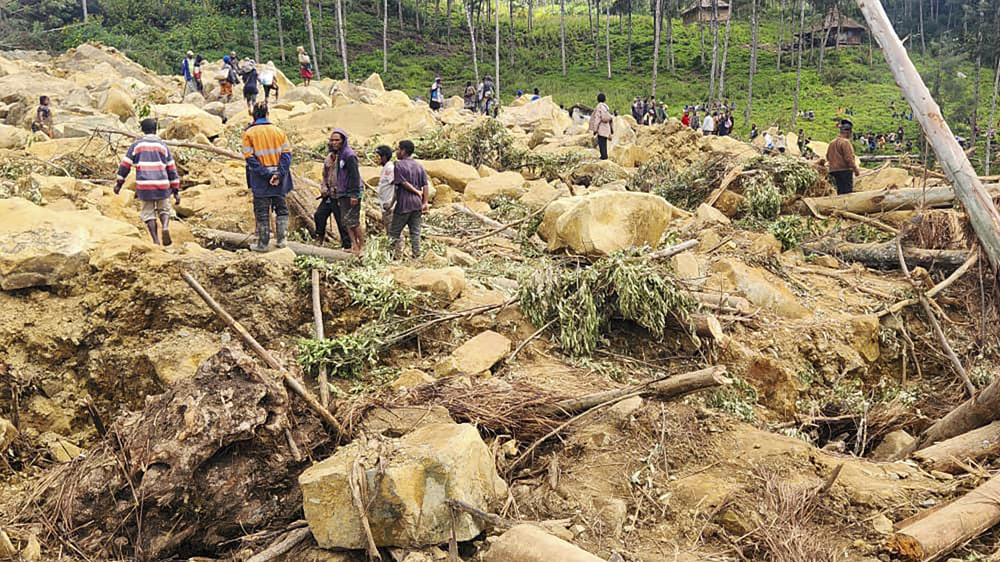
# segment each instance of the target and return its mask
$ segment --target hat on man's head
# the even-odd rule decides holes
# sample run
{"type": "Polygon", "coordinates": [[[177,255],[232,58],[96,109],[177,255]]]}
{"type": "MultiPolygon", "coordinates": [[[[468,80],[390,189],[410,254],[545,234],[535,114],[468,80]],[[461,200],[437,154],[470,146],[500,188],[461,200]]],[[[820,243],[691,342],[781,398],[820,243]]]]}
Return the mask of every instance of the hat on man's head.
{"type": "Polygon", "coordinates": [[[846,119],[841,119],[839,126],[840,131],[851,131],[853,128],[853,124],[850,120],[846,119]]]}
{"type": "Polygon", "coordinates": [[[188,50],[186,54],[188,55],[186,56],[194,56],[194,52],[190,50],[188,50]]]}

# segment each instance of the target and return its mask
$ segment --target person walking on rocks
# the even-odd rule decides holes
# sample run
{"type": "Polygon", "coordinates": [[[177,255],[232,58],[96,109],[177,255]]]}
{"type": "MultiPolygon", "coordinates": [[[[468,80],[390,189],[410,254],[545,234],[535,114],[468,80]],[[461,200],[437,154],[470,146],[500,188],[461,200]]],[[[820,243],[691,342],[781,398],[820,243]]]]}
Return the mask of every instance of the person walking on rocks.
{"type": "Polygon", "coordinates": [[[195,67],[195,55],[193,51],[188,50],[185,57],[182,62],[181,67],[181,73],[185,82],[185,87],[182,96],[186,96],[190,93],[198,91],[197,83],[194,75],[195,67]]]}
{"type": "Polygon", "coordinates": [[[204,95],[204,86],[202,78],[203,75],[202,70],[202,66],[204,62],[204,58],[200,55],[197,55],[195,59],[194,65],[193,74],[194,79],[197,90],[200,94],[204,95]]]}
{"type": "Polygon", "coordinates": [[[220,84],[220,91],[219,96],[223,103],[228,104],[232,98],[234,85],[240,81],[234,66],[237,62],[228,55],[223,57],[223,66],[218,76],[218,80],[220,84]]]}
{"type": "Polygon", "coordinates": [[[314,75],[312,68],[311,60],[308,54],[306,54],[304,47],[300,45],[297,49],[299,66],[300,66],[300,76],[304,81],[303,85],[308,87],[314,75]]]}
{"type": "Polygon", "coordinates": [[[390,229],[396,200],[396,187],[394,183],[394,164],[392,161],[392,150],[389,146],[381,145],[376,148],[376,153],[379,163],[382,167],[377,188],[377,192],[380,202],[382,210],[382,221],[386,231],[388,233],[390,229]]]}
{"type": "Polygon", "coordinates": [[[464,108],[471,111],[476,111],[477,101],[477,92],[476,88],[471,81],[467,81],[464,92],[464,108]]]}
{"type": "Polygon", "coordinates": [[[393,182],[396,188],[396,200],[389,232],[394,258],[400,258],[402,251],[402,243],[401,236],[403,228],[407,227],[410,238],[412,255],[417,259],[420,255],[420,233],[422,222],[422,214],[429,209],[429,180],[425,170],[421,164],[412,158],[415,148],[414,143],[409,140],[403,140],[398,143],[396,154],[397,160],[394,165],[393,182]]]}
{"type": "Polygon", "coordinates": [[[327,145],[329,153],[324,162],[321,192],[321,203],[314,216],[317,229],[317,236],[321,241],[325,238],[326,224],[331,214],[334,216],[341,239],[342,247],[359,256],[363,253],[364,236],[361,226],[361,204],[363,185],[360,173],[357,155],[349,145],[347,133],[342,129],[337,128],[331,133],[327,145]]]}
{"type": "Polygon", "coordinates": [[[36,132],[40,131],[46,134],[50,139],[54,138],[53,118],[52,114],[50,97],[46,95],[39,96],[39,105],[36,111],[35,118],[31,125],[32,132],[36,132]]]}
{"type": "Polygon", "coordinates": [[[442,106],[444,102],[441,80],[440,76],[437,76],[432,84],[430,89],[429,104],[431,110],[438,111],[442,106]]]}
{"type": "Polygon", "coordinates": [[[264,101],[268,103],[272,90],[274,93],[274,98],[277,102],[279,93],[276,78],[277,70],[273,62],[274,61],[268,61],[260,73],[258,78],[264,89],[265,97],[264,101]]]}
{"type": "Polygon", "coordinates": [[[597,94],[597,105],[591,115],[589,125],[589,131],[595,135],[600,154],[600,160],[608,160],[608,142],[613,134],[613,117],[609,108],[606,103],[606,97],[604,93],[597,94]]]}
{"type": "Polygon", "coordinates": [[[144,135],[132,143],[119,165],[114,193],[120,193],[126,178],[134,167],[136,171],[136,197],[142,204],[140,218],[145,224],[154,243],[161,244],[161,237],[158,231],[158,227],[162,229],[162,246],[169,246],[172,242],[169,229],[169,221],[172,210],[170,200],[171,194],[176,204],[180,204],[179,186],[180,182],[178,171],[170,150],[157,135],[157,120],[148,117],[139,124],[144,135]]]}
{"type": "Polygon", "coordinates": [[[853,192],[854,176],[860,175],[860,170],[857,165],[852,143],[853,133],[853,123],[845,118],[839,125],[840,135],[829,144],[826,156],[827,163],[830,174],[839,196],[853,192]]]}
{"type": "Polygon", "coordinates": [[[254,121],[242,134],[242,149],[245,162],[247,184],[253,195],[253,208],[256,225],[257,242],[250,249],[259,252],[267,252],[270,239],[270,213],[273,209],[276,219],[276,246],[283,249],[286,245],[289,217],[285,197],[293,188],[291,173],[292,152],[290,144],[285,133],[268,120],[268,105],[264,102],[258,102],[253,106],[252,113],[254,121]]]}
{"type": "MultiPolygon", "coordinates": [[[[253,108],[256,103],[259,90],[259,79],[255,60],[249,59],[243,69],[243,80],[244,84],[243,89],[243,96],[247,106],[248,112],[252,113],[253,108]]],[[[263,100],[266,104],[267,99],[263,100]]]]}
{"type": "Polygon", "coordinates": [[[713,111],[711,114],[707,113],[706,114],[701,126],[703,136],[708,136],[714,134],[716,130],[716,119],[717,113],[713,111]]]}

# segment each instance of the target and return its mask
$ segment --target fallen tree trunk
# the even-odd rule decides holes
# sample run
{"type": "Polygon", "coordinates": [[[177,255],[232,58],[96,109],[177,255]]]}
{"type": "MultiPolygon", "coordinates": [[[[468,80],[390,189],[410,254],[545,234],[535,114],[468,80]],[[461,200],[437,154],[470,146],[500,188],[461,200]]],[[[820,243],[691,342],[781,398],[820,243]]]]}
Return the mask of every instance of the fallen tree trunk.
{"type": "MultiPolygon", "coordinates": [[[[253,236],[239,233],[235,233],[206,228],[196,230],[195,233],[220,245],[229,248],[248,249],[255,240],[253,236]]],[[[326,248],[296,242],[288,241],[286,246],[297,255],[306,255],[334,261],[351,259],[357,257],[352,254],[343,250],[326,248]]]]}
{"type": "Polygon", "coordinates": [[[975,462],[996,456],[1000,451],[1000,421],[994,421],[988,425],[942,441],[913,453],[913,457],[926,469],[950,473],[962,473],[965,469],[964,465],[971,461],[975,462]]]}
{"type": "MultiPolygon", "coordinates": [[[[879,269],[898,269],[899,265],[895,242],[858,244],[829,239],[821,242],[801,245],[803,251],[808,254],[826,254],[833,255],[845,261],[860,263],[868,267],[879,269]]],[[[930,250],[918,248],[904,248],[903,253],[906,264],[910,267],[922,267],[926,269],[933,267],[958,268],[969,258],[969,252],[965,250],[930,250]]]]}
{"type": "Polygon", "coordinates": [[[968,432],[997,420],[1000,415],[1000,377],[984,388],[975,396],[964,402],[926,429],[914,443],[904,456],[916,450],[927,446],[968,432]]]}
{"type": "Polygon", "coordinates": [[[550,413],[576,414],[590,409],[604,403],[618,399],[624,399],[635,396],[651,396],[661,400],[670,400],[703,389],[731,384],[732,380],[725,376],[727,372],[726,366],[714,366],[708,368],[669,377],[625,388],[595,393],[578,398],[562,400],[553,406],[550,413]]]}
{"type": "MultiPolygon", "coordinates": [[[[972,226],[993,267],[1000,268],[1000,213],[992,199],[993,195],[980,181],[974,168],[945,120],[941,111],[906,52],[889,19],[881,2],[869,0],[856,0],[866,20],[871,34],[882,48],[884,57],[925,136],[937,156],[943,170],[953,184],[957,198],[961,201],[972,226]]],[[[974,143],[970,150],[975,150],[974,143]]]]}
{"type": "MultiPolygon", "coordinates": [[[[917,188],[886,189],[856,192],[845,195],[803,198],[803,202],[814,212],[828,214],[838,210],[860,214],[868,214],[919,208],[942,207],[953,207],[956,198],[954,189],[950,187],[934,187],[925,189],[917,188]]],[[[991,197],[1000,196],[1000,184],[989,184],[984,186],[991,197]]]]}
{"type": "Polygon", "coordinates": [[[919,514],[908,524],[904,521],[889,541],[891,550],[901,556],[903,560],[915,562],[928,562],[942,556],[1000,523],[1000,504],[997,500],[1000,495],[1000,477],[994,477],[956,501],[939,508],[926,515],[919,514]]]}

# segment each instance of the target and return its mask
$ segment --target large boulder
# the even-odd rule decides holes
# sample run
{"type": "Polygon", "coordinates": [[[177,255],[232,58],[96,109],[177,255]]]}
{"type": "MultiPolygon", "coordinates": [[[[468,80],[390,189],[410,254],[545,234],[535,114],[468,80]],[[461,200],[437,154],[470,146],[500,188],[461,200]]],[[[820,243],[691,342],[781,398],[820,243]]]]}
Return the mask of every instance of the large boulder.
{"type": "Polygon", "coordinates": [[[4,454],[18,434],[17,428],[9,421],[1,417],[0,418],[0,454],[4,454]]]}
{"type": "Polygon", "coordinates": [[[711,276],[706,283],[706,289],[727,292],[737,292],[754,304],[781,316],[792,318],[801,318],[809,316],[809,311],[798,302],[795,296],[783,282],[768,272],[748,266],[738,259],[728,257],[718,260],[710,269],[711,276]]]}
{"type": "Polygon", "coordinates": [[[581,197],[559,199],[547,208],[539,234],[546,239],[550,252],[565,248],[577,254],[592,255],[606,255],[622,249],[643,246],[657,246],[669,222],[683,213],[658,196],[646,193],[615,191],[600,191],[581,197]]]}
{"type": "Polygon", "coordinates": [[[856,178],[854,191],[870,191],[884,189],[892,189],[909,187],[913,184],[913,179],[907,170],[901,168],[891,167],[886,167],[878,170],[874,173],[856,178]]]}
{"type": "Polygon", "coordinates": [[[379,92],[384,92],[385,90],[383,82],[379,74],[377,73],[372,73],[368,78],[361,83],[362,87],[379,92]]]}
{"type": "Polygon", "coordinates": [[[533,102],[517,107],[505,107],[501,112],[498,118],[501,123],[508,127],[518,127],[528,132],[538,129],[545,129],[551,131],[556,135],[562,135],[572,124],[572,120],[568,113],[552,100],[549,95],[533,102]]]}
{"type": "Polygon", "coordinates": [[[534,525],[522,524],[514,527],[504,533],[492,543],[482,561],[487,562],[603,562],[603,559],[587,552],[574,545],[559,538],[534,525]]]}
{"type": "Polygon", "coordinates": [[[0,124],[0,149],[19,149],[25,146],[30,136],[30,132],[21,128],[3,124],[0,124]]]}
{"type": "Polygon", "coordinates": [[[111,87],[102,94],[97,107],[104,113],[112,114],[118,116],[122,121],[136,115],[133,106],[133,100],[129,94],[116,87],[111,87]]]}
{"type": "Polygon", "coordinates": [[[405,267],[395,267],[389,271],[396,282],[404,286],[430,293],[441,300],[452,301],[460,295],[465,288],[466,284],[465,271],[459,267],[450,267],[438,269],[413,269],[405,267]]]}
{"type": "Polygon", "coordinates": [[[483,529],[475,518],[465,513],[456,513],[453,520],[447,500],[459,500],[488,512],[507,494],[507,485],[497,474],[492,454],[473,426],[468,424],[432,424],[417,429],[398,439],[386,440],[370,445],[358,440],[340,448],[333,456],[307,469],[299,477],[305,517],[319,546],[334,549],[364,549],[368,543],[352,495],[352,474],[364,473],[369,501],[368,518],[372,536],[376,546],[410,548],[447,543],[453,534],[458,541],[468,541],[479,535],[483,529]]]}
{"type": "Polygon", "coordinates": [[[525,178],[518,172],[503,172],[490,176],[470,181],[465,188],[464,197],[465,201],[479,201],[489,203],[502,196],[517,198],[525,193],[525,178]]]}
{"type": "Polygon", "coordinates": [[[131,60],[115,48],[98,44],[84,43],[71,50],[57,60],[58,66],[78,72],[90,72],[99,66],[104,79],[113,81],[117,78],[129,78],[146,85],[162,89],[171,88],[170,82],[150,71],[141,65],[131,60]]]}
{"type": "Polygon", "coordinates": [[[128,243],[140,244],[137,229],[131,225],[106,218],[95,211],[56,211],[39,206],[20,198],[0,199],[0,216],[4,217],[0,224],[0,290],[11,290],[29,287],[55,285],[78,274],[88,266],[91,252],[103,245],[124,240],[128,243]]]}
{"type": "Polygon", "coordinates": [[[287,92],[280,93],[282,102],[293,102],[298,101],[308,104],[312,103],[318,106],[326,106],[330,105],[330,98],[323,93],[318,87],[310,85],[309,87],[303,86],[296,87],[287,92]]]}
{"type": "Polygon", "coordinates": [[[436,367],[435,374],[439,377],[461,374],[468,374],[475,375],[489,370],[511,350],[511,340],[496,332],[487,330],[468,340],[456,349],[436,367]]]}
{"type": "Polygon", "coordinates": [[[65,100],[76,87],[72,82],[38,71],[25,71],[10,74],[0,77],[0,101],[7,103],[18,101],[23,101],[33,106],[37,104],[40,95],[48,95],[56,105],[65,100]]]}
{"type": "Polygon", "coordinates": [[[163,133],[163,139],[170,139],[185,140],[194,138],[199,134],[210,139],[219,135],[224,131],[224,125],[221,118],[203,111],[201,113],[185,115],[171,121],[163,133]]]}
{"type": "Polygon", "coordinates": [[[421,163],[429,176],[438,181],[446,183],[456,191],[460,192],[464,192],[468,183],[480,178],[478,171],[473,167],[460,161],[448,158],[439,160],[423,160],[421,163]]]}
{"type": "Polygon", "coordinates": [[[342,128],[349,132],[351,144],[360,145],[377,137],[379,141],[390,145],[402,139],[427,133],[437,129],[438,124],[432,112],[425,107],[410,106],[406,107],[357,103],[350,103],[345,105],[327,108],[288,119],[283,124],[287,131],[299,134],[304,145],[311,146],[324,144],[334,128],[342,128]]]}

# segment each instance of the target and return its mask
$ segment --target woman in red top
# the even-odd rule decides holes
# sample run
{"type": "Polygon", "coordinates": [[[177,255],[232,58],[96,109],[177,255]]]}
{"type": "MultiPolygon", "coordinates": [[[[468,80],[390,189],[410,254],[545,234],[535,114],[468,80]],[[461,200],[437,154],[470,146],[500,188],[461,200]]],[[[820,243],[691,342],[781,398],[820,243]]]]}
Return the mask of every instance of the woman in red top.
{"type": "Polygon", "coordinates": [[[688,112],[686,111],[685,110],[681,119],[682,124],[686,127],[690,126],[690,116],[688,112]]]}

